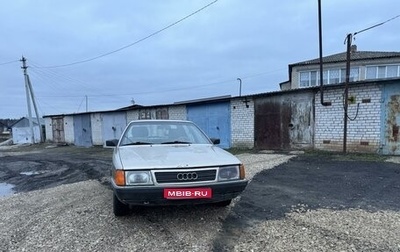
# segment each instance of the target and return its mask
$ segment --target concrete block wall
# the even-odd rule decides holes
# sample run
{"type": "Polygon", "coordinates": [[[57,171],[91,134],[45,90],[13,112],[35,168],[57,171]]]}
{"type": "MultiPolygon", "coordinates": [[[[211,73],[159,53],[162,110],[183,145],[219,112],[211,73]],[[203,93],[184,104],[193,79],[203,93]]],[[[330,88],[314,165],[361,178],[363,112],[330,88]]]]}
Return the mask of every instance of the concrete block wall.
{"type": "Polygon", "coordinates": [[[138,109],[136,110],[131,110],[127,111],[127,123],[129,123],[131,121],[140,119],[139,118],[139,111],[138,109]]]}
{"type": "MultiPolygon", "coordinates": [[[[373,84],[367,85],[359,85],[349,84],[349,97],[354,97],[354,103],[349,102],[348,111],[347,134],[347,151],[352,152],[368,152],[373,153],[378,151],[380,144],[381,114],[381,102],[382,92],[379,86],[373,84]]],[[[332,106],[322,106],[320,102],[320,93],[316,93],[315,112],[315,138],[314,140],[316,149],[332,151],[343,151],[344,121],[344,106],[343,102],[344,92],[344,87],[324,90],[324,102],[330,102],[332,106]]]]}
{"type": "Polygon", "coordinates": [[[186,106],[182,105],[178,106],[173,106],[169,107],[169,112],[168,110],[169,115],[169,119],[174,120],[187,120],[187,115],[186,106]]]}
{"type": "Polygon", "coordinates": [[[252,99],[247,98],[247,106],[243,98],[231,99],[231,135],[232,147],[237,148],[254,148],[254,103],[252,99]]]}

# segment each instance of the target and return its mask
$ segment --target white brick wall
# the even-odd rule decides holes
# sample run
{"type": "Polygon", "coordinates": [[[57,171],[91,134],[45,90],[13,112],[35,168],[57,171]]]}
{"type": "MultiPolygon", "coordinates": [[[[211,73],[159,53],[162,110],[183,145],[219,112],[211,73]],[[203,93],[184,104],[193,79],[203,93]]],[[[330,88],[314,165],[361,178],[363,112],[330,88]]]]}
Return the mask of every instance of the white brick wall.
{"type": "Polygon", "coordinates": [[[246,107],[246,103],[243,102],[243,98],[236,99],[231,99],[231,139],[232,143],[231,146],[235,148],[254,148],[254,102],[248,98],[249,102],[247,103],[248,107],[246,107]]]}
{"type": "Polygon", "coordinates": [[[169,119],[174,120],[187,120],[187,115],[186,106],[182,105],[178,106],[173,106],[169,107],[169,119]]]}
{"type": "Polygon", "coordinates": [[[131,110],[127,111],[127,123],[129,123],[131,121],[140,119],[139,118],[139,109],[135,110],[131,110]]]}
{"type": "MultiPolygon", "coordinates": [[[[349,97],[355,97],[355,104],[349,103],[348,110],[348,118],[356,120],[348,120],[347,127],[347,150],[350,152],[376,152],[379,148],[380,143],[381,113],[381,91],[379,87],[375,85],[355,85],[349,84],[349,97]],[[359,107],[357,115],[357,105],[359,107]]],[[[315,149],[341,151],[343,150],[344,116],[344,103],[343,105],[344,87],[324,90],[324,102],[331,102],[332,106],[322,106],[320,102],[320,93],[316,93],[315,112],[315,149]]]]}

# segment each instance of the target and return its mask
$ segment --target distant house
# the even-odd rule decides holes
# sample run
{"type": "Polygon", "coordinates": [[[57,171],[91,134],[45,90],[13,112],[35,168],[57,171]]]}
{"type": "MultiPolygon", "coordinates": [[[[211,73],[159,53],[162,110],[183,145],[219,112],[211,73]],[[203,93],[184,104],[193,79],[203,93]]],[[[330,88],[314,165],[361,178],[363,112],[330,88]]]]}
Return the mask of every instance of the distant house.
{"type": "MultiPolygon", "coordinates": [[[[357,46],[352,44],[351,53],[350,82],[378,80],[400,77],[400,52],[359,51],[357,51],[357,46]]],[[[285,90],[301,88],[306,88],[320,85],[319,58],[295,63],[289,65],[289,80],[280,84],[281,90],[285,90]]],[[[346,52],[335,54],[323,57],[323,85],[329,85],[343,83],[345,82],[346,64],[346,52]]]]}
{"type": "MultiPolygon", "coordinates": [[[[398,105],[400,101],[400,52],[360,51],[353,44],[350,54],[350,72],[349,79],[350,83],[348,91],[347,138],[346,144],[349,151],[362,152],[374,152],[391,155],[400,155],[400,141],[397,124],[400,117],[400,111],[398,105]]],[[[346,52],[335,54],[323,57],[323,85],[324,93],[320,94],[320,62],[319,58],[300,62],[289,65],[289,80],[280,84],[281,91],[311,90],[315,93],[313,101],[314,105],[313,112],[315,119],[313,126],[313,142],[314,148],[332,151],[339,151],[343,149],[344,143],[344,89],[345,85],[347,56],[346,52]],[[324,106],[320,98],[324,98],[324,106]]]]}
{"type": "Polygon", "coordinates": [[[23,117],[17,121],[13,124],[11,126],[12,135],[12,139],[14,144],[36,143],[38,143],[41,141],[40,132],[43,130],[44,126],[44,121],[43,119],[39,119],[41,125],[38,125],[37,120],[36,118],[32,118],[33,128],[33,137],[32,135],[29,122],[29,118],[23,117]]]}
{"type": "Polygon", "coordinates": [[[2,133],[7,131],[8,130],[8,126],[0,121],[0,134],[2,134],[2,133]]]}

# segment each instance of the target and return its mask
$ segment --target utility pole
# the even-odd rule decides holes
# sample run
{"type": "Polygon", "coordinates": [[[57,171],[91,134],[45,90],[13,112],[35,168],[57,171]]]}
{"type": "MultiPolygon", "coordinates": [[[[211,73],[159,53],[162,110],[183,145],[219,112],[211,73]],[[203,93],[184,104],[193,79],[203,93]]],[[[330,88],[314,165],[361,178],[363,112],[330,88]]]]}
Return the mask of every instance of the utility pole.
{"type": "Polygon", "coordinates": [[[33,126],[32,114],[31,109],[31,100],[32,98],[32,103],[34,107],[36,117],[39,128],[40,142],[44,142],[44,138],[42,132],[40,120],[38,110],[36,104],[35,98],[29,76],[27,73],[26,58],[22,57],[21,61],[22,61],[23,66],[22,67],[24,75],[25,83],[26,95],[27,99],[28,115],[29,124],[31,135],[31,141],[33,145],[35,142],[33,126]]]}
{"type": "Polygon", "coordinates": [[[347,42],[346,61],[346,77],[345,81],[344,100],[344,123],[343,144],[343,153],[347,153],[347,132],[348,112],[348,89],[350,78],[350,62],[351,50],[352,34],[348,34],[346,38],[347,42]]]}
{"type": "Polygon", "coordinates": [[[320,101],[322,106],[326,106],[328,105],[324,100],[323,78],[323,51],[322,47],[323,43],[322,38],[322,17],[321,4],[321,0],[318,0],[318,14],[319,34],[319,69],[320,69],[319,73],[320,77],[319,76],[320,82],[320,101]]]}
{"type": "Polygon", "coordinates": [[[85,95],[86,107],[86,112],[88,112],[88,97],[89,96],[85,95]]]}
{"type": "Polygon", "coordinates": [[[23,65],[22,67],[24,76],[25,84],[26,96],[27,102],[28,116],[29,126],[31,134],[31,141],[33,145],[35,142],[34,138],[34,134],[32,118],[31,105],[30,96],[29,85],[29,81],[27,73],[26,59],[23,56],[21,60],[23,65]]]}

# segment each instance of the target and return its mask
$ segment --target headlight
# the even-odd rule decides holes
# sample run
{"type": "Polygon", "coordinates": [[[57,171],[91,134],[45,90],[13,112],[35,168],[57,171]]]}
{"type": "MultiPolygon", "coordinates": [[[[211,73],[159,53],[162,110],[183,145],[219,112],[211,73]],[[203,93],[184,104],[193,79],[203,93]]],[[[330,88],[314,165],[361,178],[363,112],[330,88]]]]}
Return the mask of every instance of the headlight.
{"type": "Polygon", "coordinates": [[[149,171],[127,171],[125,172],[126,178],[126,185],[151,185],[153,184],[151,174],[149,171]]]}
{"type": "Polygon", "coordinates": [[[218,175],[218,180],[222,181],[239,179],[239,167],[237,166],[229,166],[225,167],[220,167],[218,175]]]}

